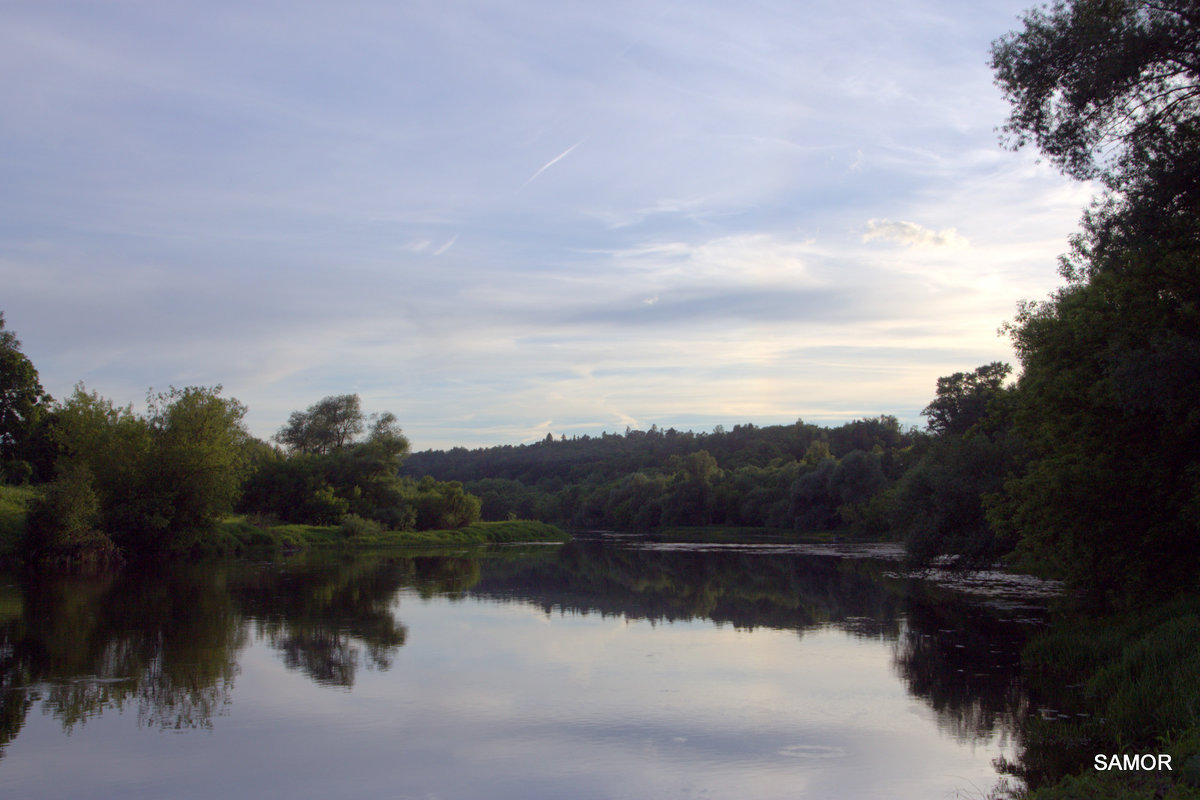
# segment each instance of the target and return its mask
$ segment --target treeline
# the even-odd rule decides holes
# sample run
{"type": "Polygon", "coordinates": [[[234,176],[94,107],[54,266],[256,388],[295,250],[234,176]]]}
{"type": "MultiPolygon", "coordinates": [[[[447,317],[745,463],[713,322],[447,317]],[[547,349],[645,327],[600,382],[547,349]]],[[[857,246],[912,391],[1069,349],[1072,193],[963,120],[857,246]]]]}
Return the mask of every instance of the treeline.
{"type": "Polygon", "coordinates": [[[666,526],[736,525],[815,531],[873,520],[878,525],[884,525],[878,497],[898,480],[913,460],[924,435],[903,429],[895,417],[885,415],[828,428],[803,423],[758,427],[750,423],[707,433],[681,432],[672,428],[556,439],[551,434],[539,443],[470,450],[430,451],[414,454],[401,466],[402,473],[462,481],[481,501],[483,518],[533,517],[577,528],[653,529],[666,526]]]}
{"type": "Polygon", "coordinates": [[[464,491],[461,483],[401,477],[397,470],[410,445],[390,412],[365,418],[357,395],[332,396],[293,414],[271,444],[252,437],[242,423],[247,408],[235,399],[221,397],[221,387],[187,387],[149,395],[145,413],[118,406],[79,385],[65,401],[55,401],[39,384],[37,373],[0,316],[0,479],[9,484],[40,483],[41,489],[28,509],[17,550],[33,562],[108,562],[202,549],[220,521],[235,510],[251,516],[264,527],[285,523],[340,525],[347,539],[381,532],[462,528],[480,519],[480,500],[464,491]]]}

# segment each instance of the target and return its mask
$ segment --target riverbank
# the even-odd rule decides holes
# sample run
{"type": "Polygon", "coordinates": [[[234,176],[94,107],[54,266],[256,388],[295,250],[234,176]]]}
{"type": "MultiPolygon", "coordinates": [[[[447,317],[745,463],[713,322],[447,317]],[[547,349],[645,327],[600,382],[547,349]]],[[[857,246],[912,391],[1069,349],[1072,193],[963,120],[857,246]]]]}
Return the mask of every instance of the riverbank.
{"type": "Polygon", "coordinates": [[[1025,648],[1023,671],[1035,710],[1022,732],[1023,754],[1012,770],[1032,787],[1027,800],[1078,800],[1104,797],[1110,800],[1200,800],[1200,638],[1200,595],[1193,594],[1133,612],[1110,616],[1063,615],[1025,648]],[[1096,756],[1169,756],[1171,769],[1154,771],[1097,769],[1096,756]]]}
{"type": "Polygon", "coordinates": [[[304,550],[312,548],[373,548],[475,545],[513,543],[560,543],[570,540],[569,535],[555,526],[531,520],[517,520],[474,523],[459,529],[415,531],[389,531],[357,518],[349,519],[338,526],[319,526],[295,524],[266,524],[243,515],[234,515],[223,520],[212,533],[184,547],[198,554],[235,555],[258,549],[304,550]]]}
{"type": "MultiPolygon", "coordinates": [[[[259,550],[280,550],[289,552],[312,549],[481,545],[503,543],[558,543],[568,541],[571,536],[555,526],[531,520],[515,520],[474,523],[458,529],[414,531],[388,531],[373,522],[350,516],[341,525],[321,526],[294,524],[274,524],[270,521],[245,515],[229,515],[213,529],[181,542],[176,550],[179,555],[216,556],[238,555],[259,550]]],[[[19,558],[28,505],[41,494],[38,487],[0,486],[0,560],[9,561],[19,558]]]]}

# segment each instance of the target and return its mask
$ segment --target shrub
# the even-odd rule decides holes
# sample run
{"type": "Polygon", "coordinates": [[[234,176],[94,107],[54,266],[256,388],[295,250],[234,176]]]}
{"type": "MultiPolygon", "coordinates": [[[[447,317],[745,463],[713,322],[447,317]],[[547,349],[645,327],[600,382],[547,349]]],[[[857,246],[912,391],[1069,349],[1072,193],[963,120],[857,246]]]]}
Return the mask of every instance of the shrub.
{"type": "Polygon", "coordinates": [[[100,517],[100,502],[94,489],[91,472],[85,465],[72,463],[61,470],[57,479],[48,486],[43,496],[34,501],[27,517],[25,547],[27,554],[35,560],[56,560],[107,561],[119,558],[118,551],[111,539],[96,527],[100,517]]]}
{"type": "Polygon", "coordinates": [[[340,533],[346,538],[364,538],[377,536],[383,533],[384,529],[378,522],[352,514],[347,514],[342,520],[339,526],[340,533]]]}

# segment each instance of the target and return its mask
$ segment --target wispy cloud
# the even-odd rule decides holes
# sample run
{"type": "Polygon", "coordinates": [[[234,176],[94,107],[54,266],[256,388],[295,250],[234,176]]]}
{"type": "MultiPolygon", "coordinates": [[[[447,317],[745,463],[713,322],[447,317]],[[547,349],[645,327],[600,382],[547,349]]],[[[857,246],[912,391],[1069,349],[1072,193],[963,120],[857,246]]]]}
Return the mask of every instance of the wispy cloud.
{"type": "Polygon", "coordinates": [[[947,228],[935,231],[912,222],[883,219],[873,219],[868,221],[862,236],[863,242],[879,239],[897,242],[909,246],[931,246],[935,247],[952,246],[966,246],[970,243],[953,228],[947,228]]]}
{"type": "Polygon", "coordinates": [[[583,142],[580,140],[549,161],[532,174],[521,186],[527,186],[548,169],[563,159],[578,147],[583,142]]]}

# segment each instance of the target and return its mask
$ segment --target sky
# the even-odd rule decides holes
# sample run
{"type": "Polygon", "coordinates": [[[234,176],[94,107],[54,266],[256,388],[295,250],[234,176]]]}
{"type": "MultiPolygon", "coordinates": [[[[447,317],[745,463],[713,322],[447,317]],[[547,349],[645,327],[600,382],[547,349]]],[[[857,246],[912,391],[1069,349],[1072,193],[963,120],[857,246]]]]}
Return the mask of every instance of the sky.
{"type": "Polygon", "coordinates": [[[246,425],[257,437],[270,438],[293,412],[332,394],[358,393],[365,413],[394,412],[416,450],[483,446],[651,427],[710,430],[717,424],[840,423],[885,413],[917,426],[940,376],[1015,356],[999,329],[1022,299],[1044,299],[1060,282],[1056,263],[1096,187],[1069,181],[1031,152],[1005,149],[997,132],[1009,110],[988,66],[990,42],[1019,25],[1028,0],[967,4],[952,0],[800,2],[485,2],[373,0],[7,0],[0,12],[0,309],[52,395],[64,399],[78,382],[117,403],[143,406],[148,389],[217,384],[248,407],[246,425]]]}

